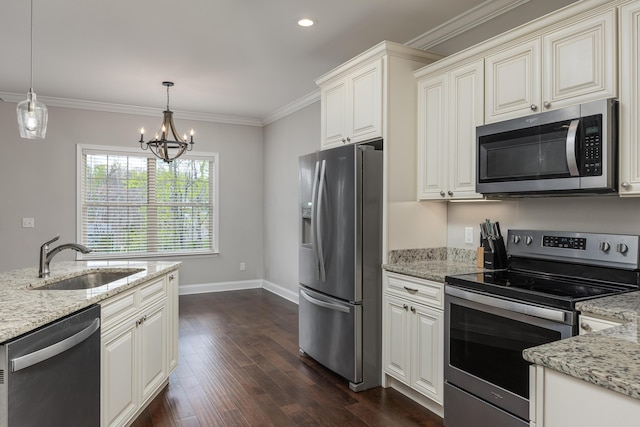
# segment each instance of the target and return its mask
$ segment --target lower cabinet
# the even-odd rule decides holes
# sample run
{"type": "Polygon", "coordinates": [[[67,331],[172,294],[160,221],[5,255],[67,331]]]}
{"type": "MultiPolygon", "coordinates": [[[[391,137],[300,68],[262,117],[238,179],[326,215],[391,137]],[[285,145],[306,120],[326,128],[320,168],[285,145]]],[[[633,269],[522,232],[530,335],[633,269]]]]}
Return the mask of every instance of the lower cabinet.
{"type": "Polygon", "coordinates": [[[165,276],[154,279],[148,283],[102,302],[103,323],[102,334],[101,387],[101,423],[103,427],[128,425],[150,401],[167,381],[170,373],[177,365],[177,273],[173,272],[165,276]]]}
{"type": "Polygon", "coordinates": [[[440,298],[432,297],[442,292],[443,284],[391,273],[385,273],[384,317],[383,338],[383,359],[384,373],[400,382],[439,405],[442,405],[443,385],[444,316],[440,298]]]}

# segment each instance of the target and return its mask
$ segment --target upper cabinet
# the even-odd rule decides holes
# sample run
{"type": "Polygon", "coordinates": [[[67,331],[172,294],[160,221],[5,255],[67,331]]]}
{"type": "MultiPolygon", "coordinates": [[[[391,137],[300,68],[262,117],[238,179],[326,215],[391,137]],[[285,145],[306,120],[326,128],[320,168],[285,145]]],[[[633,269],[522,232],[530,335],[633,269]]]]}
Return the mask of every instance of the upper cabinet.
{"type": "Polygon", "coordinates": [[[619,147],[620,157],[619,192],[620,196],[640,196],[640,84],[640,1],[635,1],[620,7],[620,24],[621,28],[620,35],[620,67],[621,71],[620,94],[620,143],[619,147]]]}
{"type": "Polygon", "coordinates": [[[486,56],[485,65],[486,82],[485,121],[488,123],[564,107],[592,100],[617,96],[616,75],[617,71],[616,62],[616,12],[613,7],[604,12],[574,20],[549,32],[544,32],[528,38],[524,37],[517,43],[505,49],[496,51],[486,56]]]}
{"type": "MultiPolygon", "coordinates": [[[[404,96],[404,86],[413,84],[412,73],[416,69],[441,57],[437,55],[391,42],[385,41],[372,48],[317,79],[316,84],[320,87],[321,97],[321,148],[325,149],[344,144],[356,143],[375,138],[388,138],[390,125],[387,114],[391,109],[391,96],[404,96]]],[[[415,111],[415,104],[402,108],[415,111]]],[[[396,111],[399,115],[405,111],[396,111]]]]}
{"type": "Polygon", "coordinates": [[[475,133],[476,127],[483,124],[483,104],[484,100],[483,81],[483,60],[478,60],[470,63],[458,65],[448,70],[434,74],[428,73],[418,78],[418,200],[429,200],[474,199],[483,197],[475,191],[476,151],[475,146],[476,142],[475,133]]]}
{"type": "Polygon", "coordinates": [[[343,144],[358,142],[377,137],[382,137],[382,59],[377,59],[371,63],[356,69],[351,73],[328,84],[321,88],[321,140],[322,148],[328,148],[343,144]]]}

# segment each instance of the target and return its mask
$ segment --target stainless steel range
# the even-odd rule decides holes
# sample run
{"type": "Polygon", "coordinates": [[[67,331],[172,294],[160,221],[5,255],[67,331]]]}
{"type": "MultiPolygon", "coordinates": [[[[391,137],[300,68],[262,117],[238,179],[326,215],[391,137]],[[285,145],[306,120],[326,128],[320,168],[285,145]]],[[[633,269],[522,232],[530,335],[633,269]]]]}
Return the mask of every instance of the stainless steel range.
{"type": "Polygon", "coordinates": [[[576,302],[640,289],[639,236],[532,230],[510,230],[508,234],[507,251],[509,255],[508,268],[484,273],[447,276],[445,290],[445,381],[444,396],[445,426],[450,427],[465,427],[476,425],[498,427],[529,426],[529,364],[522,357],[522,350],[578,334],[576,302]]]}

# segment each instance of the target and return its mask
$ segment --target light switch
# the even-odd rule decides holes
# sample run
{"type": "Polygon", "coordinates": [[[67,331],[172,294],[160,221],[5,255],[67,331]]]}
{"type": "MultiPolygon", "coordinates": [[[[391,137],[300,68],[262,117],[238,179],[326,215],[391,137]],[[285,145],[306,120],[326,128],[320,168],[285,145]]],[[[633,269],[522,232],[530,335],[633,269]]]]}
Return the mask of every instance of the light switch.
{"type": "Polygon", "coordinates": [[[473,227],[465,227],[465,231],[464,240],[466,244],[473,244],[473,227]]]}
{"type": "Polygon", "coordinates": [[[35,224],[34,222],[34,218],[22,218],[22,228],[34,228],[35,224]]]}

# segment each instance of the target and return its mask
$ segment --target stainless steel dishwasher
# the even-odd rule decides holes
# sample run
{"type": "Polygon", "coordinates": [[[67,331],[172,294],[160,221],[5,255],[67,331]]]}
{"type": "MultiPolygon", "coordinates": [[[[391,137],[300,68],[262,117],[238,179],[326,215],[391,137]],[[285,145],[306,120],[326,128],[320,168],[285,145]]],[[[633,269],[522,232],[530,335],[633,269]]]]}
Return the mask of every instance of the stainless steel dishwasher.
{"type": "Polygon", "coordinates": [[[57,427],[61,426],[76,427],[87,427],[100,426],[100,306],[93,305],[0,345],[0,427],[57,427]]]}

